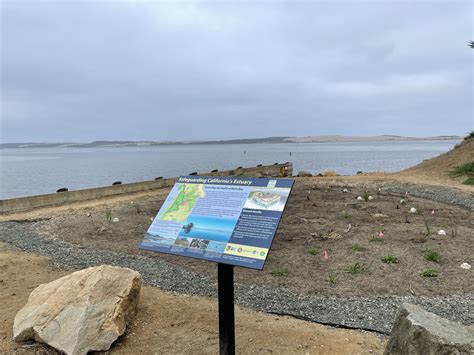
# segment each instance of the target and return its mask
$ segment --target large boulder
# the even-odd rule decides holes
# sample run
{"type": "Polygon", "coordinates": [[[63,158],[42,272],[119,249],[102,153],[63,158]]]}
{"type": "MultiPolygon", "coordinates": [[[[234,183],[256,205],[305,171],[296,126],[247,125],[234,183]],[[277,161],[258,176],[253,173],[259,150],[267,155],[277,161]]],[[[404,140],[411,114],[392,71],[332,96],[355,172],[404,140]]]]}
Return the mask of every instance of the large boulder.
{"type": "Polygon", "coordinates": [[[432,313],[426,311],[419,306],[411,304],[404,303],[400,309],[388,343],[385,350],[385,355],[402,355],[418,354],[423,355],[446,354],[474,354],[474,326],[467,326],[447,320],[432,313]]]}
{"type": "Polygon", "coordinates": [[[142,281],[141,275],[137,272],[129,269],[103,265],[82,270],[56,280],[47,284],[40,285],[30,295],[27,303],[16,315],[13,328],[13,337],[15,341],[24,341],[32,339],[45,343],[68,354],[76,355],[85,354],[92,350],[108,350],[113,342],[124,333],[127,325],[135,315],[139,298],[142,281]]]}

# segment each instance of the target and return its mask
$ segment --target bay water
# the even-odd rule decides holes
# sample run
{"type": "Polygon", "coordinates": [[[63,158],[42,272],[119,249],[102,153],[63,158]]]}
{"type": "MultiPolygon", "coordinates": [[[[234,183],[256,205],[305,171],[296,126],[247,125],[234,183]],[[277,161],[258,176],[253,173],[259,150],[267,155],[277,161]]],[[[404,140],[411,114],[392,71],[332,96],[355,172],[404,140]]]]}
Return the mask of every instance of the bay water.
{"type": "Polygon", "coordinates": [[[159,146],[92,148],[36,148],[0,149],[0,199],[42,194],[55,192],[58,188],[66,187],[70,190],[111,185],[114,181],[135,182],[154,179],[159,176],[170,177],[188,174],[192,172],[206,172],[216,169],[222,170],[266,164],[292,162],[295,174],[301,170],[317,173],[329,169],[345,175],[355,174],[359,171],[377,171],[394,172],[417,164],[453,148],[460,141],[448,140],[417,140],[415,141],[371,142],[355,142],[252,144],[166,145],[159,146]]]}

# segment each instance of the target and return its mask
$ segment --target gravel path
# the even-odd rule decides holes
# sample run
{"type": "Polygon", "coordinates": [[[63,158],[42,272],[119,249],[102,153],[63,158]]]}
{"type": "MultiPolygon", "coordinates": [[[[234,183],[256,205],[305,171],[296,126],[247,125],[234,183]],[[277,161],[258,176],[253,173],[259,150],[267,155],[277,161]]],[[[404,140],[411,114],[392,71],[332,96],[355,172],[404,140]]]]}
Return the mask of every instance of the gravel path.
{"type": "Polygon", "coordinates": [[[403,194],[407,191],[409,191],[410,195],[415,197],[427,199],[434,201],[458,206],[459,207],[470,210],[474,210],[474,193],[467,192],[454,188],[439,186],[424,185],[395,182],[386,182],[384,183],[378,184],[382,191],[390,193],[403,194]]]}
{"type": "MultiPolygon", "coordinates": [[[[320,323],[344,327],[370,330],[386,334],[390,332],[399,305],[403,302],[417,303],[440,316],[467,324],[474,324],[474,295],[425,298],[390,296],[365,298],[335,298],[316,296],[300,295],[284,290],[267,287],[236,284],[236,303],[255,310],[278,314],[288,315],[320,323]]],[[[50,257],[53,266],[71,270],[81,269],[95,265],[106,264],[131,268],[141,273],[146,283],[170,291],[194,295],[216,297],[218,287],[214,281],[154,258],[82,248],[73,245],[60,240],[55,240],[40,236],[34,232],[30,223],[2,222],[0,226],[0,240],[22,250],[50,257]]]]}

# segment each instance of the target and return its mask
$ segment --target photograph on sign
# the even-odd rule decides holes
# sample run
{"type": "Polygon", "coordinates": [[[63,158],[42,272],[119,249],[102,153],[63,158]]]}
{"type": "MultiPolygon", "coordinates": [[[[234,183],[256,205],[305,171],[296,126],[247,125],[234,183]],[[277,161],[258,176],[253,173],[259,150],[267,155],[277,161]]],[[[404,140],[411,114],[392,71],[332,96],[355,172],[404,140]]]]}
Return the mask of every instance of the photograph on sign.
{"type": "Polygon", "coordinates": [[[294,181],[289,179],[253,178],[190,176],[179,177],[145,235],[139,247],[143,249],[197,258],[222,263],[258,269],[262,269],[294,181]]]}

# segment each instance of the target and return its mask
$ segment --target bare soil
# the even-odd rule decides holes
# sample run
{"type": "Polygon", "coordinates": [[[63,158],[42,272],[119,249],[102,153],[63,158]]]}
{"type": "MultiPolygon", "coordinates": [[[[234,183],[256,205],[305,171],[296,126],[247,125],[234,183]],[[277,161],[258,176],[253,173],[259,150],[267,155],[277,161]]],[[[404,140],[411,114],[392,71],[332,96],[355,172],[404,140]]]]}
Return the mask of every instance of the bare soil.
{"type": "MultiPolygon", "coordinates": [[[[358,201],[356,197],[365,195],[364,189],[351,187],[336,179],[298,178],[290,198],[263,272],[240,268],[236,268],[236,280],[241,283],[270,285],[276,287],[284,287],[300,293],[337,296],[404,295],[429,296],[473,293],[474,289],[474,273],[459,268],[462,262],[473,263],[474,248],[472,242],[474,234],[474,220],[472,211],[432,201],[402,196],[408,202],[401,205],[399,195],[378,194],[375,190],[366,192],[374,198],[370,201],[358,201]],[[440,262],[427,261],[423,255],[428,249],[438,252],[441,256],[440,262]],[[430,268],[437,271],[438,277],[421,277],[420,273],[430,268]],[[388,255],[396,256],[399,263],[387,264],[381,259],[388,255]],[[360,273],[350,273],[357,263],[360,267],[360,273]],[[413,214],[408,212],[411,207],[415,207],[419,213],[413,214]],[[374,238],[381,230],[385,235],[379,239],[374,238]],[[448,234],[444,236],[437,235],[442,228],[448,234]],[[287,276],[282,275],[277,271],[287,271],[287,276]],[[344,185],[351,191],[344,194],[344,185]],[[330,260],[323,258],[326,250],[330,260]]],[[[97,249],[144,255],[154,258],[160,258],[200,274],[215,277],[216,266],[209,262],[139,250],[137,246],[166,196],[168,189],[117,200],[104,200],[90,206],[59,210],[52,214],[42,215],[37,211],[35,218],[53,216],[35,223],[37,231],[47,237],[62,239],[74,244],[97,249]],[[121,221],[108,223],[106,217],[107,209],[121,221]]]]}
{"type": "MultiPolygon", "coordinates": [[[[143,287],[137,317],[124,334],[110,349],[115,354],[204,354],[217,353],[218,343],[216,301],[207,298],[186,296],[169,293],[153,287],[143,287]]],[[[236,314],[236,336],[237,352],[243,354],[265,354],[270,353],[289,354],[382,354],[386,342],[384,338],[363,331],[341,330],[299,320],[253,312],[237,307],[236,314]]],[[[16,343],[11,340],[14,315],[25,305],[31,291],[40,284],[49,282],[65,275],[64,271],[51,269],[46,258],[19,252],[13,252],[4,245],[0,244],[0,354],[59,354],[55,349],[34,342],[16,343]]]]}

